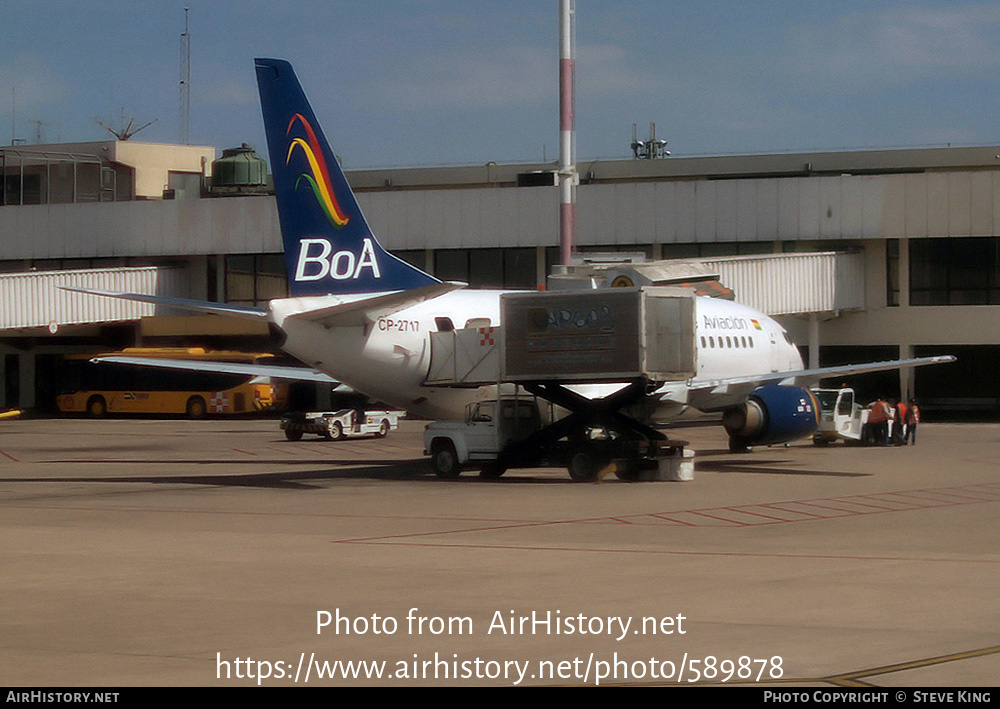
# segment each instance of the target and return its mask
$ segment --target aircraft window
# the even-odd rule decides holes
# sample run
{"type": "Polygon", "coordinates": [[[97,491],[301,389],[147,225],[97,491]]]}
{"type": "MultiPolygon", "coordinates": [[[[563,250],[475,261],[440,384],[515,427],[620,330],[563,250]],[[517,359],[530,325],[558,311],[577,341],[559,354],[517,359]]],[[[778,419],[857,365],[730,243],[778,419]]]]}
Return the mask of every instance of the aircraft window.
{"type": "Polygon", "coordinates": [[[752,336],[749,339],[750,348],[754,348],[754,340],[752,336]]]}
{"type": "Polygon", "coordinates": [[[714,342],[714,338],[715,337],[711,336],[709,338],[709,344],[710,348],[714,348],[715,346],[714,342]]]}
{"type": "Polygon", "coordinates": [[[707,347],[706,339],[705,336],[701,336],[701,345],[703,349],[707,347]]]}
{"type": "Polygon", "coordinates": [[[455,330],[454,325],[452,321],[449,317],[435,317],[435,323],[439,332],[450,332],[455,330]]]}
{"type": "Polygon", "coordinates": [[[745,336],[741,336],[742,346],[744,348],[748,347],[747,346],[747,339],[745,336]]]}
{"type": "Polygon", "coordinates": [[[726,347],[731,349],[732,345],[731,339],[728,335],[726,338],[726,347]]]}

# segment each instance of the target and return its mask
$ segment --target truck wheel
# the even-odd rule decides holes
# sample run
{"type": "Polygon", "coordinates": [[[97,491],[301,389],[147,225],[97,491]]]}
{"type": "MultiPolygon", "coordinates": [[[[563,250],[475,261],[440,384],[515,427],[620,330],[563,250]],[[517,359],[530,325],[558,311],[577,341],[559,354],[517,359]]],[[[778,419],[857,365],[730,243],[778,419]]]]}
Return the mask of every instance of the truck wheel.
{"type": "Polygon", "coordinates": [[[343,436],[343,431],[341,423],[332,419],[327,419],[327,438],[331,440],[340,440],[343,436]]]}
{"type": "Polygon", "coordinates": [[[588,448],[581,448],[572,453],[567,465],[570,476],[574,481],[582,482],[586,482],[595,480],[600,467],[598,459],[594,452],[588,448]]]}
{"type": "Polygon", "coordinates": [[[386,437],[390,429],[390,426],[388,420],[383,419],[381,423],[378,431],[375,435],[379,438],[383,438],[386,437]]]}
{"type": "Polygon", "coordinates": [[[453,479],[460,475],[461,470],[457,453],[453,444],[451,441],[438,441],[434,443],[432,451],[432,464],[434,471],[440,478],[447,479],[453,479]]]}
{"type": "Polygon", "coordinates": [[[300,441],[303,435],[303,431],[299,428],[286,428],[284,431],[285,436],[288,441],[300,441]]]}
{"type": "Polygon", "coordinates": [[[634,482],[638,480],[640,475],[640,462],[635,456],[623,459],[616,459],[616,467],[615,474],[618,479],[629,482],[634,482]]]}
{"type": "Polygon", "coordinates": [[[507,471],[507,467],[497,461],[486,465],[480,471],[480,477],[484,479],[499,479],[507,471]]]}
{"type": "Polygon", "coordinates": [[[94,395],[87,401],[87,412],[90,417],[95,418],[101,418],[105,416],[107,409],[105,399],[101,396],[94,395]]]}

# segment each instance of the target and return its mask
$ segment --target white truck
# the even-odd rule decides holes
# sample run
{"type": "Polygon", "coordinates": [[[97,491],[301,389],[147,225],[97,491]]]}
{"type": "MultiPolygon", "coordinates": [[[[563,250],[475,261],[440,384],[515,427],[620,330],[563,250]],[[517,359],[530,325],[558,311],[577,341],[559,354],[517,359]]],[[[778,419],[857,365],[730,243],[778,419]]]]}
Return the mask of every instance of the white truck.
{"type": "Polygon", "coordinates": [[[468,405],[464,421],[444,421],[434,422],[425,427],[424,438],[425,454],[431,455],[433,468],[438,477],[453,478],[458,476],[463,468],[481,465],[483,477],[498,477],[505,472],[507,466],[501,458],[501,453],[511,450],[512,445],[524,440],[541,428],[541,417],[537,403],[532,397],[504,398],[482,401],[468,405]]]}
{"type": "Polygon", "coordinates": [[[869,409],[857,403],[854,390],[850,388],[841,388],[837,389],[811,389],[820,404],[821,415],[820,423],[812,438],[814,445],[823,446],[839,439],[849,443],[872,445],[874,441],[871,429],[868,425],[869,409]]]}
{"type": "Polygon", "coordinates": [[[331,412],[296,412],[285,414],[280,425],[289,441],[299,441],[306,432],[317,434],[329,440],[338,440],[350,436],[373,435],[377,437],[385,437],[390,431],[398,429],[398,419],[406,413],[402,411],[362,411],[349,408],[331,412]]]}
{"type": "MultiPolygon", "coordinates": [[[[621,480],[658,479],[690,479],[693,474],[693,459],[675,444],[661,449],[601,426],[587,427],[582,433],[568,425],[574,417],[564,418],[544,428],[542,412],[535,397],[506,396],[499,399],[484,400],[468,406],[464,420],[434,422],[426,426],[424,434],[425,454],[430,455],[433,470],[440,478],[455,478],[466,468],[479,468],[481,478],[499,478],[508,468],[560,463],[566,465],[572,480],[591,481],[598,478],[602,470],[612,470],[621,480]],[[659,476],[660,458],[667,461],[665,477],[659,476]]],[[[554,412],[550,407],[544,414],[551,420],[554,412]]]]}

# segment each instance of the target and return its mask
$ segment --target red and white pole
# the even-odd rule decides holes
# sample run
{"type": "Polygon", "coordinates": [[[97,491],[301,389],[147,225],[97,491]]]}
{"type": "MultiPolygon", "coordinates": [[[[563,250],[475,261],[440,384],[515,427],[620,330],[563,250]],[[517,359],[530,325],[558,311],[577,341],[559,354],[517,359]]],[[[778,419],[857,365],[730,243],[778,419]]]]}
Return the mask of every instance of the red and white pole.
{"type": "Polygon", "coordinates": [[[560,240],[561,264],[570,266],[572,255],[575,250],[575,187],[577,183],[577,175],[575,165],[575,108],[574,104],[575,40],[575,0],[559,0],[560,61],[559,74],[560,90],[560,136],[559,167],[558,171],[560,188],[560,240]]]}

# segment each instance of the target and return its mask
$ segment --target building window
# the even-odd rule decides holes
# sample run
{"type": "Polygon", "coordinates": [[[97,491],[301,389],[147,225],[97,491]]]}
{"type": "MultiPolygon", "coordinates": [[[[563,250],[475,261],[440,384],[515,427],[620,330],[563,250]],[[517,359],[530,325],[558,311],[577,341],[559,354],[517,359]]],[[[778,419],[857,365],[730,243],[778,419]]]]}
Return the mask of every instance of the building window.
{"type": "Polygon", "coordinates": [[[910,239],[910,304],[915,306],[928,305],[975,305],[1000,304],[1000,251],[997,237],[976,237],[968,238],[910,239]]]}
{"type": "Polygon", "coordinates": [[[482,249],[443,249],[435,251],[435,276],[442,280],[467,282],[471,288],[500,289],[532,289],[536,286],[535,265],[535,248],[482,249]]]}
{"type": "Polygon", "coordinates": [[[287,297],[288,293],[285,263],[283,254],[264,254],[250,255],[226,255],[225,292],[226,302],[231,303],[254,305],[264,305],[271,299],[287,297]]]}
{"type": "Polygon", "coordinates": [[[416,250],[394,250],[390,252],[398,258],[423,271],[427,271],[426,260],[427,253],[425,249],[418,249],[416,250]]]}

